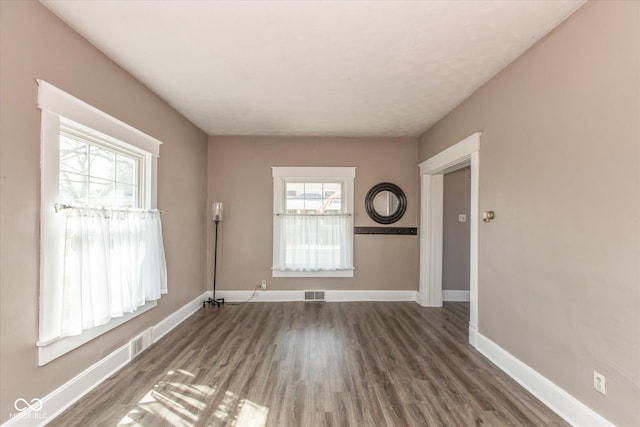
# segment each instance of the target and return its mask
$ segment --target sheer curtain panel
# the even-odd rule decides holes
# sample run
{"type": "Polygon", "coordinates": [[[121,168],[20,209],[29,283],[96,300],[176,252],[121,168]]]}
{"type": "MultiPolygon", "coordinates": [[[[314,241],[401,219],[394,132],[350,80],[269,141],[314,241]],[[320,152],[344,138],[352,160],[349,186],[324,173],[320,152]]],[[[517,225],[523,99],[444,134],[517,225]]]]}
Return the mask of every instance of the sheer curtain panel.
{"type": "Polygon", "coordinates": [[[85,330],[107,323],[111,319],[133,312],[148,301],[154,301],[167,292],[167,275],[159,211],[146,211],[81,208],[70,208],[65,211],[66,221],[64,232],[64,249],[61,290],[52,300],[43,302],[51,305],[47,337],[41,337],[44,341],[81,334],[85,330]]]}
{"type": "Polygon", "coordinates": [[[279,234],[279,239],[276,239],[277,262],[274,266],[274,270],[287,271],[330,271],[353,270],[350,239],[352,235],[352,224],[351,217],[345,214],[325,215],[291,214],[275,215],[276,224],[274,228],[279,234]]]}

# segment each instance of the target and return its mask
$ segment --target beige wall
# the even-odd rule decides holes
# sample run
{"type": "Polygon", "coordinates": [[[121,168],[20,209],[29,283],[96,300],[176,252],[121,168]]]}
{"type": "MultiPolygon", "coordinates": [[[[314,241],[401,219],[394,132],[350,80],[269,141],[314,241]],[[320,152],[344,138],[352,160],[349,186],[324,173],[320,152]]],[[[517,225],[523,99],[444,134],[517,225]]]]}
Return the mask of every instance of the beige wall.
{"type": "Polygon", "coordinates": [[[156,323],[204,291],[204,271],[206,204],[206,136],[190,123],[58,19],[39,3],[30,1],[0,1],[0,132],[1,202],[0,339],[0,422],[8,419],[16,397],[30,399],[44,396],[111,352],[145,328],[156,323]],[[163,226],[169,277],[169,292],[153,310],[43,367],[38,367],[36,347],[38,314],[39,264],[38,242],[40,113],[36,106],[36,78],[43,79],[164,142],[159,161],[158,206],[166,211],[163,226]]]}
{"type": "Polygon", "coordinates": [[[495,77],[423,135],[418,146],[421,161],[475,132],[482,131],[480,157],[480,210],[496,210],[496,219],[488,224],[479,222],[479,328],[480,332],[606,418],[620,426],[640,425],[640,176],[640,2],[588,2],[567,21],[495,77]],[[591,388],[594,369],[607,376],[607,397],[600,395],[591,388]]]}
{"type": "MultiPolygon", "coordinates": [[[[406,194],[408,201],[407,213],[396,225],[414,227],[418,226],[418,190],[417,145],[414,139],[281,138],[276,137],[209,137],[209,172],[208,200],[225,202],[225,218],[220,228],[217,288],[227,290],[251,290],[263,279],[268,280],[270,290],[317,289],[373,290],[416,290],[418,286],[418,236],[356,235],[354,243],[354,264],[356,269],[353,278],[324,279],[304,278],[271,278],[272,264],[273,194],[272,166],[357,166],[355,182],[354,225],[359,226],[377,225],[367,215],[364,208],[364,198],[368,190],[378,182],[389,181],[400,186],[406,194]]],[[[208,259],[209,271],[207,283],[211,289],[213,223],[209,220],[208,259]]]]}
{"type": "Polygon", "coordinates": [[[469,220],[470,208],[470,168],[468,167],[444,175],[443,214],[443,239],[442,286],[443,290],[469,290],[470,278],[470,224],[469,220]],[[467,214],[467,222],[458,221],[458,214],[467,214]]]}

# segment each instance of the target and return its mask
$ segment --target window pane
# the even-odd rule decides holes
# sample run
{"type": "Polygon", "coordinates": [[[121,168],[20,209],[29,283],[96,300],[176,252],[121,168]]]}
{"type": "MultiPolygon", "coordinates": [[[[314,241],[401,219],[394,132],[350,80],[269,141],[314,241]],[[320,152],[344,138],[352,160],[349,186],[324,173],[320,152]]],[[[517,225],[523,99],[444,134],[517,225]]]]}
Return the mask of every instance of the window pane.
{"type": "Polygon", "coordinates": [[[132,185],[117,183],[116,186],[115,202],[114,205],[119,207],[123,207],[132,208],[138,207],[137,199],[137,186],[132,185]]]}
{"type": "Polygon", "coordinates": [[[90,146],[90,176],[93,177],[111,180],[115,180],[115,152],[96,146],[90,146]]]}
{"type": "Polygon", "coordinates": [[[135,184],[137,179],[137,170],[138,160],[124,155],[118,154],[116,158],[116,175],[115,180],[120,183],[135,184]]]}
{"type": "Polygon", "coordinates": [[[285,188],[286,197],[285,202],[285,211],[289,213],[306,213],[310,214],[331,213],[338,213],[342,212],[342,184],[338,182],[330,182],[320,183],[316,182],[298,183],[287,182],[285,188]]]}
{"type": "Polygon", "coordinates": [[[64,171],[60,171],[59,196],[59,201],[63,203],[76,204],[82,205],[88,203],[88,178],[84,175],[64,171]]]}
{"type": "Polygon", "coordinates": [[[305,198],[310,199],[321,199],[322,197],[322,192],[323,184],[321,183],[306,183],[304,184],[305,188],[305,192],[306,196],[305,198]]]}
{"type": "Polygon", "coordinates": [[[63,134],[60,134],[60,170],[78,173],[86,173],[87,169],[87,144],[69,137],[63,134]]]}
{"type": "Polygon", "coordinates": [[[293,183],[290,182],[286,183],[286,189],[287,197],[296,197],[304,192],[304,183],[293,183]]]}
{"type": "Polygon", "coordinates": [[[342,192],[341,191],[342,186],[341,183],[325,183],[323,187],[323,193],[324,197],[322,209],[323,213],[340,213],[342,208],[341,201],[342,192]]]}
{"type": "Polygon", "coordinates": [[[323,196],[322,195],[323,191],[322,186],[323,188],[323,183],[305,183],[305,191],[304,195],[305,203],[304,208],[306,212],[313,211],[319,212],[321,208],[323,200],[323,196]]]}
{"type": "Polygon", "coordinates": [[[323,187],[324,191],[324,197],[326,198],[330,197],[335,196],[336,193],[340,193],[341,191],[341,184],[339,183],[325,183],[323,187]]]}
{"type": "Polygon", "coordinates": [[[330,198],[325,201],[324,208],[324,212],[331,213],[338,213],[342,212],[342,206],[341,199],[339,198],[330,198]]]}
{"type": "Polygon", "coordinates": [[[304,209],[304,183],[286,183],[285,190],[286,195],[285,204],[285,212],[292,213],[300,211],[304,209]]]}
{"type": "Polygon", "coordinates": [[[97,206],[110,206],[114,204],[115,198],[115,183],[111,181],[90,177],[89,182],[89,204],[97,206]]]}

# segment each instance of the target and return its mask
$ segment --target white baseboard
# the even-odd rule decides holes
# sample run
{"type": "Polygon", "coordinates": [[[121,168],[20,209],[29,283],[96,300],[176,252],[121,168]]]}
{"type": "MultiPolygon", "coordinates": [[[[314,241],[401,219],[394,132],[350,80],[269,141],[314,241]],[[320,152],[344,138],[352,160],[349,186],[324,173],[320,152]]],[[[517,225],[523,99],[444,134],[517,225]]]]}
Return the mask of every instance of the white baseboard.
{"type": "Polygon", "coordinates": [[[332,302],[381,301],[411,301],[415,302],[417,298],[417,291],[407,290],[365,290],[361,291],[355,290],[335,290],[326,292],[326,300],[332,302]]]}
{"type": "Polygon", "coordinates": [[[129,344],[126,344],[113,352],[78,375],[40,400],[42,404],[41,409],[37,411],[29,409],[11,414],[11,418],[1,426],[18,426],[31,427],[44,425],[50,421],[103,381],[126,365],[129,361],[129,344]]]}
{"type": "Polygon", "coordinates": [[[452,302],[470,302],[470,290],[442,290],[442,300],[452,302]]]}
{"type": "MultiPolygon", "coordinates": [[[[216,293],[216,298],[224,298],[226,302],[243,302],[247,301],[254,302],[285,302],[302,301],[303,297],[303,291],[294,290],[290,291],[255,291],[255,294],[252,298],[253,291],[239,291],[217,290],[216,293]]],[[[210,290],[209,297],[212,297],[212,292],[210,290]]]]}
{"type": "MultiPolygon", "coordinates": [[[[369,290],[360,291],[354,290],[327,290],[325,294],[326,302],[386,301],[415,301],[417,296],[417,291],[407,290],[391,291],[369,290]]],[[[257,291],[253,299],[251,296],[254,291],[235,291],[221,290],[216,292],[216,298],[225,298],[225,301],[234,302],[242,302],[251,299],[250,302],[283,302],[304,301],[304,290],[291,290],[257,291]]],[[[210,297],[213,292],[208,292],[210,297]]]]}
{"type": "Polygon", "coordinates": [[[477,326],[469,322],[469,327],[468,331],[469,335],[469,344],[473,347],[477,349],[478,343],[477,345],[478,339],[478,333],[477,326]]]}
{"type": "Polygon", "coordinates": [[[608,427],[613,427],[614,425],[549,380],[480,333],[476,332],[477,350],[490,360],[541,401],[573,426],[608,427]]]}
{"type": "MultiPolygon", "coordinates": [[[[29,427],[45,425],[90,391],[131,361],[129,351],[130,345],[127,343],[76,376],[63,385],[41,399],[42,407],[38,412],[29,408],[21,412],[16,411],[9,420],[2,424],[2,427],[11,427],[20,426],[29,427]]],[[[156,342],[201,307],[207,296],[206,293],[197,297],[153,327],[153,342],[156,342]]]]}

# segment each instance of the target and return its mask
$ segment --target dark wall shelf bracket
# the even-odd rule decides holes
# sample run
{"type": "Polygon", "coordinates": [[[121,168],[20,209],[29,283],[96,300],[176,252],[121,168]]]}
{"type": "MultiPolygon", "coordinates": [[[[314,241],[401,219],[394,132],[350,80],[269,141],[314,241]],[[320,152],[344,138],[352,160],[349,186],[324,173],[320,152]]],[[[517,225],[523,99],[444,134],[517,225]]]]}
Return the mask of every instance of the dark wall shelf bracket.
{"type": "Polygon", "coordinates": [[[417,235],[417,227],[354,227],[354,234],[375,234],[398,235],[417,235]]]}

